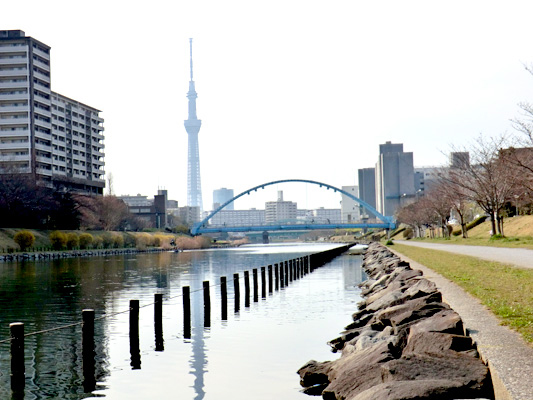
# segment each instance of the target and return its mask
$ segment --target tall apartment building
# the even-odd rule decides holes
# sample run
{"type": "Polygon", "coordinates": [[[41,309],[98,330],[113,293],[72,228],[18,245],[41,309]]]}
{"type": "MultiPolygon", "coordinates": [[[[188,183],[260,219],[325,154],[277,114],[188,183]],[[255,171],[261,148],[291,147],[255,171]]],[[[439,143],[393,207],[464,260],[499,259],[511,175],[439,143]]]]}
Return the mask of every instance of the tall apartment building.
{"type": "Polygon", "coordinates": [[[297,203],[283,200],[283,191],[278,191],[278,197],[277,201],[267,202],[265,204],[265,222],[268,224],[289,220],[293,220],[297,218],[297,203]]]}
{"type": "Polygon", "coordinates": [[[105,186],[104,169],[103,119],[99,115],[99,110],[52,91],[51,85],[50,47],[18,30],[2,30],[0,34],[0,172],[14,172],[28,174],[35,180],[46,186],[86,193],[102,194],[105,186]]]}
{"type": "Polygon", "coordinates": [[[375,174],[376,194],[376,209],[382,214],[386,216],[393,216],[398,207],[407,203],[415,197],[415,182],[413,160],[413,152],[403,152],[403,144],[393,144],[390,141],[380,145],[380,150],[378,162],[376,164],[375,174]]]}

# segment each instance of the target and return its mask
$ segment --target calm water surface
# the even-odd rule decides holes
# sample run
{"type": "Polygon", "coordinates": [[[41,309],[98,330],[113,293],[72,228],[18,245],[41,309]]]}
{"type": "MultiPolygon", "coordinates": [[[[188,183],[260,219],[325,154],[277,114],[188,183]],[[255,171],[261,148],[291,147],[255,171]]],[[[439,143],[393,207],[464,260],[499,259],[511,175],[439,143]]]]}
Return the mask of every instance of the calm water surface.
{"type": "Polygon", "coordinates": [[[9,338],[9,322],[24,321],[26,334],[81,321],[81,309],[94,308],[97,317],[106,317],[95,322],[96,359],[96,390],[84,394],[81,349],[81,329],[79,325],[53,332],[26,337],[26,387],[23,396],[13,397],[10,389],[9,342],[0,343],[0,399],[70,399],[93,398],[120,399],[288,399],[312,399],[300,392],[298,368],[311,359],[322,361],[336,359],[325,342],[336,336],[348,324],[360,298],[357,284],[363,280],[360,257],[344,255],[283,288],[261,298],[261,284],[257,303],[250,299],[250,308],[244,305],[244,270],[249,271],[253,295],[252,269],[335,247],[327,244],[311,245],[247,245],[236,249],[223,249],[176,253],[145,254],[0,265],[0,341],[9,338]],[[140,369],[131,369],[128,308],[130,299],[139,299],[141,307],[139,321],[140,369]],[[163,293],[163,350],[155,345],[153,301],[155,293],[163,293]],[[183,337],[182,286],[191,286],[192,330],[190,339],[183,337]],[[211,282],[211,327],[204,327],[202,283],[205,279],[211,282]],[[228,278],[228,319],[222,321],[220,299],[220,275],[228,278]],[[234,312],[233,273],[240,274],[240,311],[234,312]]]}

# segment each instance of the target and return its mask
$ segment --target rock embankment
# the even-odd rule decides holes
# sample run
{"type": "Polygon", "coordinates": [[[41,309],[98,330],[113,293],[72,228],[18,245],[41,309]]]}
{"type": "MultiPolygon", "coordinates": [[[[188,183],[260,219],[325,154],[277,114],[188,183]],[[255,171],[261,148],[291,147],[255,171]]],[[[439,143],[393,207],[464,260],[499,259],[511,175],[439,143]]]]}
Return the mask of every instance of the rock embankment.
{"type": "Polygon", "coordinates": [[[0,262],[16,262],[34,260],[46,260],[68,258],[88,257],[95,256],[126,255],[124,254],[153,253],[158,253],[171,251],[171,250],[159,248],[153,248],[144,250],[136,249],[110,249],[88,250],[54,251],[27,253],[21,253],[0,255],[0,262]]]}
{"type": "Polygon", "coordinates": [[[493,390],[488,368],[480,359],[472,339],[465,334],[460,316],[442,301],[442,296],[433,283],[423,277],[421,271],[413,269],[382,245],[376,243],[370,245],[364,256],[363,267],[369,278],[361,286],[364,299],[353,317],[354,322],[347,326],[341,336],[329,342],[333,350],[342,352],[340,359],[324,362],[310,361],[298,371],[305,394],[322,395],[323,399],[346,400],[464,399],[493,399],[493,390]]]}

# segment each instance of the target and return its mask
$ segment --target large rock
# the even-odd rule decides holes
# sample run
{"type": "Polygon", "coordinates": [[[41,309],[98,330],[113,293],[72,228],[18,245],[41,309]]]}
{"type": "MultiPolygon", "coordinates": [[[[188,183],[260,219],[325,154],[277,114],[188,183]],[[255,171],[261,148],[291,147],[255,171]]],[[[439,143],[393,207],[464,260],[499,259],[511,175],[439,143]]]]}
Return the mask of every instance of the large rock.
{"type": "Polygon", "coordinates": [[[366,299],[359,304],[359,310],[353,314],[353,321],[339,337],[328,342],[334,351],[342,350],[342,355],[338,360],[321,363],[312,360],[298,371],[305,393],[319,395],[328,400],[395,400],[477,398],[481,397],[492,398],[492,389],[488,369],[479,358],[472,339],[465,335],[461,318],[443,302],[441,294],[433,283],[423,277],[421,271],[413,270],[383,246],[374,244],[369,246],[364,258],[364,268],[370,278],[360,285],[366,299]]]}

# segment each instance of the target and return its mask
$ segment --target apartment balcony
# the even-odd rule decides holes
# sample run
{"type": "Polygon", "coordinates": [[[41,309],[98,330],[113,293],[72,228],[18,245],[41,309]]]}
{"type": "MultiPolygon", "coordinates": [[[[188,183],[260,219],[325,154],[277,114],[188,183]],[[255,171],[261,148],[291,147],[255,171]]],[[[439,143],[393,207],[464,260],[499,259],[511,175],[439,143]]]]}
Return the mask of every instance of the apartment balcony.
{"type": "Polygon", "coordinates": [[[51,152],[52,150],[52,146],[39,143],[36,143],[35,145],[35,149],[41,150],[47,152],[51,152]]]}
{"type": "Polygon", "coordinates": [[[26,45],[22,45],[24,46],[10,46],[0,47],[0,54],[7,53],[16,53],[27,54],[28,50],[28,46],[26,45]]]}
{"type": "Polygon", "coordinates": [[[47,176],[51,177],[53,174],[53,172],[50,168],[50,170],[43,168],[41,168],[37,167],[36,170],[37,174],[45,176],[47,176]]]}
{"type": "Polygon", "coordinates": [[[33,49],[33,53],[45,59],[49,60],[50,58],[50,54],[42,51],[42,50],[39,49],[35,47],[33,49]]]}
{"type": "Polygon", "coordinates": [[[29,95],[28,93],[20,94],[8,94],[0,93],[0,101],[14,101],[29,100],[29,95]]]}
{"type": "Polygon", "coordinates": [[[25,155],[18,155],[0,154],[0,162],[29,162],[30,160],[30,156],[29,154],[25,155]]]}
{"type": "Polygon", "coordinates": [[[28,89],[28,83],[27,81],[21,82],[10,82],[0,81],[0,89],[28,89]]]}
{"type": "Polygon", "coordinates": [[[57,160],[53,160],[53,165],[55,166],[62,167],[66,168],[67,166],[67,165],[66,161],[57,160]]]}
{"type": "Polygon", "coordinates": [[[38,138],[44,139],[46,140],[50,140],[52,136],[51,135],[44,132],[39,131],[35,131],[35,137],[38,138]]]}
{"type": "Polygon", "coordinates": [[[52,129],[51,122],[47,122],[42,120],[35,119],[35,125],[37,125],[48,129],[52,129]]]}
{"type": "Polygon", "coordinates": [[[30,133],[29,130],[20,130],[10,131],[12,130],[6,131],[1,131],[0,129],[0,138],[7,138],[5,137],[14,138],[22,138],[29,137],[30,133]]]}
{"type": "Polygon", "coordinates": [[[26,103],[26,105],[18,106],[6,106],[4,107],[0,105],[0,114],[4,113],[19,112],[29,112],[29,107],[26,103]]]}
{"type": "Polygon", "coordinates": [[[0,59],[0,65],[13,65],[18,67],[19,66],[23,66],[27,65],[27,59],[26,57],[24,58],[16,58],[0,59]]]}
{"type": "Polygon", "coordinates": [[[50,77],[43,74],[37,71],[34,71],[34,76],[48,83],[50,83],[50,77]]]}
{"type": "MultiPolygon", "coordinates": [[[[3,70],[2,72],[2,76],[5,77],[27,77],[29,72],[27,69],[22,69],[24,70],[3,70]]],[[[48,82],[50,81],[48,77],[48,82]]]]}
{"type": "Polygon", "coordinates": [[[0,126],[4,127],[5,126],[12,126],[10,125],[19,126],[24,125],[27,129],[29,124],[29,119],[30,118],[27,117],[23,118],[0,118],[0,126]]]}
{"type": "Polygon", "coordinates": [[[29,151],[29,142],[23,142],[11,143],[7,142],[9,143],[0,143],[2,150],[12,150],[29,151]]]}
{"type": "Polygon", "coordinates": [[[51,119],[52,119],[52,115],[51,111],[40,107],[35,107],[34,110],[35,113],[48,118],[51,119]]]}
{"type": "Polygon", "coordinates": [[[50,71],[50,65],[42,62],[39,60],[33,59],[33,64],[44,70],[50,71]]]}

